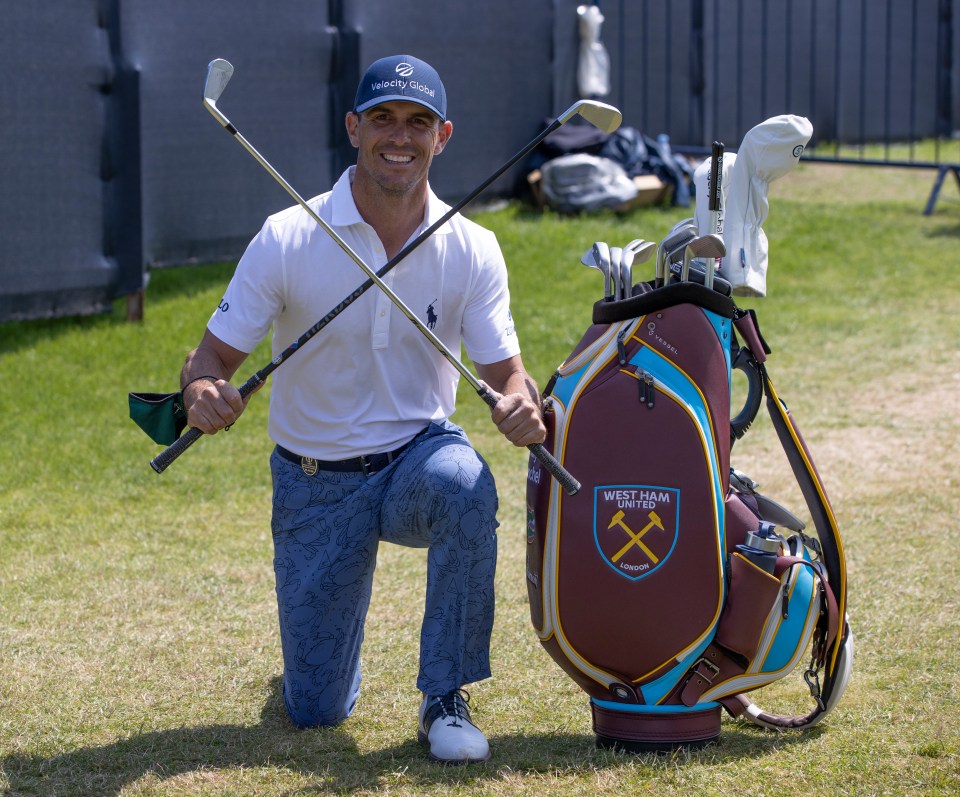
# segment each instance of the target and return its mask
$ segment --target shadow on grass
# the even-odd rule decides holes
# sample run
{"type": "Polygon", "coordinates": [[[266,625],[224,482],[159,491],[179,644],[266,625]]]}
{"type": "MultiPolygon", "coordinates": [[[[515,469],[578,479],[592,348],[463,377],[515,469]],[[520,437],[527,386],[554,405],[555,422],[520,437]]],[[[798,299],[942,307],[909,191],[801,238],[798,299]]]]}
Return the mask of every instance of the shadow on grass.
{"type": "MultiPolygon", "coordinates": [[[[934,238],[960,238],[960,218],[956,220],[950,219],[951,220],[943,219],[943,223],[936,227],[929,233],[929,237],[934,238]]],[[[956,211],[959,217],[960,215],[960,207],[956,211]]]]}
{"type": "Polygon", "coordinates": [[[272,683],[257,726],[221,725],[179,728],[138,734],[106,745],[81,748],[60,755],[10,754],[0,759],[0,772],[8,784],[0,794],[21,797],[29,795],[81,795],[85,797],[112,797],[146,776],[161,782],[182,775],[262,768],[297,773],[310,783],[297,786],[297,794],[340,794],[362,789],[373,790],[389,785],[411,788],[450,784],[469,785],[526,775],[575,776],[597,770],[636,765],[653,777],[686,764],[708,765],[763,756],[786,746],[810,741],[820,735],[819,729],[793,734],[771,734],[750,727],[725,725],[719,744],[668,755],[645,754],[637,756],[596,749],[592,735],[551,733],[490,736],[493,760],[483,764],[444,767],[430,762],[415,738],[389,748],[363,752],[345,727],[299,730],[286,719],[279,676],[272,683]]]}
{"type": "MultiPolygon", "coordinates": [[[[0,323],[0,353],[13,352],[78,331],[111,327],[127,324],[125,298],[113,302],[112,311],[84,316],[71,316],[6,322],[0,323]]],[[[200,266],[180,266],[150,271],[149,285],[145,292],[144,315],[148,319],[152,308],[217,286],[225,288],[235,268],[235,263],[220,263],[200,266]]]]}

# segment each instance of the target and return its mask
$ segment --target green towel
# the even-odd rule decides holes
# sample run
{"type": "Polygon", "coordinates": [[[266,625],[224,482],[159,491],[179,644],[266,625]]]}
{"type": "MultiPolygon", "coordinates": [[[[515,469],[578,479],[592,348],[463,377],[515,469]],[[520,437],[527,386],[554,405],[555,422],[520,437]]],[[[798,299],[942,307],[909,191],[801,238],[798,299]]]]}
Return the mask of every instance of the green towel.
{"type": "Polygon", "coordinates": [[[129,394],[129,410],[131,419],[156,443],[169,446],[178,438],[187,425],[187,418],[183,403],[182,392],[168,394],[148,393],[130,393],[129,394]]]}

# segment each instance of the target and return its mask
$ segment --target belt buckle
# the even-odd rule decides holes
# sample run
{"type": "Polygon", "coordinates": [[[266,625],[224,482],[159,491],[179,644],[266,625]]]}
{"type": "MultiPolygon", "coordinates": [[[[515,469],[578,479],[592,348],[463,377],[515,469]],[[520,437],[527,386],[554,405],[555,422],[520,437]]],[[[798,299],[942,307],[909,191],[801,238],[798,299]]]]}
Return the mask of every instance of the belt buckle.
{"type": "Polygon", "coordinates": [[[367,455],[361,455],[358,457],[361,470],[364,476],[367,477],[376,472],[367,455]]]}

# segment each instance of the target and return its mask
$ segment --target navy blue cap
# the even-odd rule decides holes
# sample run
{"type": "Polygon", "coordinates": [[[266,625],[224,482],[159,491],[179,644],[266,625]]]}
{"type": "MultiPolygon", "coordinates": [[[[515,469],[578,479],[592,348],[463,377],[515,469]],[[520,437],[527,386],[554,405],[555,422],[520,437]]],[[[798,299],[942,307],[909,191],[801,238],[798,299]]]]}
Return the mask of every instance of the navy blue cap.
{"type": "Polygon", "coordinates": [[[393,101],[407,101],[417,103],[427,108],[440,117],[441,121],[446,121],[446,96],[444,87],[436,70],[424,61],[409,55],[394,55],[377,60],[367,70],[359,84],[353,109],[358,113],[381,103],[393,101]]]}

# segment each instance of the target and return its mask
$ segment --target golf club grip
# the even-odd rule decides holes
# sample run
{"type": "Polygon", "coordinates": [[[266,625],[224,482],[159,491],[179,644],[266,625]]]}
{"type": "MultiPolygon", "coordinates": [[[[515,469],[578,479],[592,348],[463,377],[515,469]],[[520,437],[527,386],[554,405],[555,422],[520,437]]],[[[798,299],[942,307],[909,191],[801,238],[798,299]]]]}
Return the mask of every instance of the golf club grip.
{"type": "Polygon", "coordinates": [[[581,488],[581,484],[551,455],[541,443],[527,445],[530,451],[553,476],[567,495],[576,495],[581,488]]]}
{"type": "MultiPolygon", "coordinates": [[[[552,475],[568,495],[574,495],[580,490],[581,485],[544,447],[540,442],[526,446],[530,451],[552,475]]],[[[481,385],[478,394],[492,410],[496,405],[498,400],[489,389],[481,385]]]]}
{"type": "MultiPolygon", "coordinates": [[[[724,147],[721,142],[715,141],[712,146],[711,171],[711,177],[709,201],[709,211],[718,211],[720,207],[721,194],[722,166],[724,147]]],[[[716,230],[710,230],[710,232],[716,232],[716,230]]]]}
{"type": "Polygon", "coordinates": [[[194,427],[190,427],[172,444],[150,461],[152,467],[158,474],[162,472],[197,440],[203,436],[203,432],[194,427]]]}

